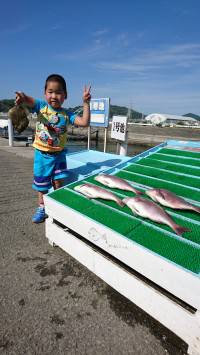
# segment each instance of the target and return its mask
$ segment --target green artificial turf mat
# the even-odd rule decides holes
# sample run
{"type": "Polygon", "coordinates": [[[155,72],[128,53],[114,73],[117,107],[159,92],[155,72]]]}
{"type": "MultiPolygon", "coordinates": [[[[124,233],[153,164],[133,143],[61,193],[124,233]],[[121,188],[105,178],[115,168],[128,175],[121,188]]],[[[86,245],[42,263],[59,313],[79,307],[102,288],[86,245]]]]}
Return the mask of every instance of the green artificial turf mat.
{"type": "Polygon", "coordinates": [[[169,171],[181,173],[186,174],[193,176],[199,177],[200,179],[200,168],[190,167],[189,167],[182,165],[175,164],[169,161],[170,162],[165,162],[149,158],[148,156],[147,158],[143,158],[137,161],[135,164],[154,167],[157,168],[164,169],[169,171]]]}
{"type": "Polygon", "coordinates": [[[197,158],[197,160],[189,158],[175,156],[171,156],[159,153],[155,153],[150,155],[151,158],[156,160],[169,161],[184,165],[192,166],[196,167],[200,167],[200,159],[198,160],[197,158]]]}
{"type": "Polygon", "coordinates": [[[195,158],[197,159],[198,157],[200,160],[200,152],[194,152],[182,150],[177,149],[163,148],[164,149],[160,149],[159,152],[160,153],[168,154],[172,155],[188,157],[195,158]]]}
{"type": "MultiPolygon", "coordinates": [[[[200,273],[200,249],[197,245],[200,226],[194,225],[190,222],[181,220],[177,217],[173,217],[174,220],[183,226],[191,228],[191,232],[184,233],[184,239],[165,234],[160,230],[154,229],[151,225],[158,226],[165,230],[172,231],[168,226],[158,224],[145,219],[150,225],[143,223],[143,218],[138,217],[134,219],[129,217],[132,213],[130,209],[126,206],[123,208],[119,207],[115,202],[102,200],[103,199],[94,200],[90,200],[72,191],[75,184],[72,184],[70,189],[62,189],[55,191],[48,195],[55,200],[110,228],[114,231],[121,234],[160,255],[196,273],[200,273]],[[191,244],[186,241],[189,239],[195,243],[191,244]],[[122,214],[117,211],[122,210],[125,214],[122,214]],[[111,210],[108,206],[112,207],[111,210]],[[185,256],[181,255],[184,253],[185,256]]],[[[81,183],[75,183],[78,185],[81,183]]]]}
{"type": "MultiPolygon", "coordinates": [[[[165,225],[159,224],[148,219],[133,215],[132,211],[126,206],[122,207],[118,206],[115,202],[101,199],[96,199],[90,200],[73,190],[75,186],[87,182],[100,186],[117,194],[122,199],[127,196],[132,198],[136,195],[132,192],[116,189],[110,189],[94,180],[95,176],[91,176],[82,181],[74,183],[65,188],[57,190],[49,194],[54,200],[71,208],[91,219],[111,229],[115,232],[120,234],[124,237],[137,243],[163,257],[197,274],[200,274],[200,214],[190,211],[181,211],[163,207],[169,213],[171,217],[176,223],[191,230],[182,234],[182,238],[175,235],[171,228],[165,225]]],[[[200,191],[192,189],[200,189],[200,159],[200,153],[168,148],[162,148],[156,152],[131,164],[127,163],[126,167],[116,173],[116,176],[136,184],[147,186],[147,188],[161,188],[169,190],[180,196],[199,202],[200,202],[200,191]],[[167,171],[159,170],[163,169],[167,171]]],[[[144,192],[143,186],[135,188],[144,192]]],[[[144,198],[149,198],[145,194],[144,198]]]]}
{"type": "Polygon", "coordinates": [[[167,172],[159,170],[158,168],[153,168],[142,166],[140,166],[136,164],[132,164],[122,170],[125,171],[133,172],[149,176],[154,177],[168,181],[175,182],[183,185],[187,185],[195,188],[199,188],[200,190],[200,179],[189,177],[183,175],[179,175],[172,173],[168,171],[167,172]]]}
{"type": "Polygon", "coordinates": [[[147,248],[160,255],[198,274],[200,271],[200,249],[192,245],[186,244],[176,239],[171,238],[155,230],[151,233],[149,233],[149,229],[146,225],[142,225],[137,227],[137,231],[131,231],[128,235],[128,237],[133,239],[137,243],[142,245],[147,248]]]}
{"type": "MultiPolygon", "coordinates": [[[[179,211],[168,208],[161,206],[168,212],[172,211],[172,212],[176,214],[172,216],[171,217],[176,223],[181,225],[191,230],[190,231],[190,232],[184,234],[183,238],[194,242],[198,244],[200,244],[200,225],[193,223],[192,222],[193,219],[199,222],[200,223],[200,214],[193,212],[183,211],[179,211]],[[184,216],[188,218],[184,220],[184,219],[180,216],[184,216]]],[[[116,210],[120,210],[131,216],[133,215],[131,209],[126,206],[123,209],[114,202],[106,200],[100,200],[103,201],[104,205],[110,206],[116,209],[116,210]]],[[[118,197],[122,199],[127,196],[130,197],[134,197],[135,195],[134,193],[117,189],[109,189],[108,187],[104,187],[105,188],[113,193],[114,193],[119,196],[118,197]]],[[[87,182],[103,187],[102,185],[96,181],[91,177],[83,182],[87,182]]],[[[153,225],[161,227],[161,224],[145,219],[143,220],[145,220],[152,224],[153,225]]],[[[163,224],[162,228],[167,231],[171,231],[173,230],[169,227],[163,224]]],[[[145,195],[141,196],[145,198],[151,200],[150,198],[145,195]]],[[[74,188],[74,184],[69,188],[73,189],[74,188]]],[[[144,219],[142,218],[138,216],[136,216],[142,220],[144,219]]]]}

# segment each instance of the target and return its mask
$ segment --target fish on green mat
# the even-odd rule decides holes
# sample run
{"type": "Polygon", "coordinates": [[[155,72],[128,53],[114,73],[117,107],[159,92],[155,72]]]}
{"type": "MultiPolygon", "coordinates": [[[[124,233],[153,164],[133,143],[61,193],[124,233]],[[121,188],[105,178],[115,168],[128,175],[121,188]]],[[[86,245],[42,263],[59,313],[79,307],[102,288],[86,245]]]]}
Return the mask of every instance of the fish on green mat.
{"type": "Polygon", "coordinates": [[[89,184],[90,183],[85,183],[74,187],[74,190],[79,192],[84,195],[90,199],[94,199],[99,198],[116,202],[119,206],[123,207],[124,205],[124,204],[121,199],[119,199],[116,195],[111,192],[104,189],[95,185],[89,184]]]}
{"type": "Polygon", "coordinates": [[[161,205],[175,209],[186,210],[192,210],[198,213],[200,213],[200,207],[194,205],[188,202],[187,201],[168,190],[164,189],[150,189],[146,191],[145,190],[145,194],[151,198],[156,202],[160,203],[161,205]]]}
{"type": "Polygon", "coordinates": [[[101,174],[97,176],[94,179],[102,184],[107,186],[110,188],[115,188],[127,191],[129,191],[133,192],[138,195],[143,194],[142,192],[136,189],[129,183],[125,180],[116,176],[105,174],[101,174]]]}
{"type": "Polygon", "coordinates": [[[134,196],[136,197],[127,198],[123,199],[123,202],[131,209],[133,213],[142,217],[147,218],[158,223],[165,224],[172,228],[172,229],[177,235],[181,235],[185,232],[190,230],[175,223],[172,219],[163,208],[155,203],[155,202],[151,201],[139,196],[134,196]]]}

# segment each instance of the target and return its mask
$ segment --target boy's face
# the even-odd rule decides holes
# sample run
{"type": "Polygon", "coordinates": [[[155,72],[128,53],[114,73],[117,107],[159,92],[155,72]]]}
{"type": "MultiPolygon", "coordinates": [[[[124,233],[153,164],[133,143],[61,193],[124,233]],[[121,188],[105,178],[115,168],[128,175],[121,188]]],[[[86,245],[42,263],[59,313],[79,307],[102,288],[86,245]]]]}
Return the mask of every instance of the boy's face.
{"type": "Polygon", "coordinates": [[[57,109],[61,108],[62,105],[67,96],[62,86],[59,82],[54,81],[50,81],[47,83],[47,87],[45,91],[45,97],[49,105],[50,104],[53,108],[57,109]]]}

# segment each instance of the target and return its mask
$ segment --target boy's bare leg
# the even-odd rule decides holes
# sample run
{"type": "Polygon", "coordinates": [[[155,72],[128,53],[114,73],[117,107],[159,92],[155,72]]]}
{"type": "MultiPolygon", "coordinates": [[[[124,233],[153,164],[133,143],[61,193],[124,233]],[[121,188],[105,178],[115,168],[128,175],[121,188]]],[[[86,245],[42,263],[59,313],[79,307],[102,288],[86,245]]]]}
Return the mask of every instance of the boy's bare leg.
{"type": "MultiPolygon", "coordinates": [[[[39,206],[44,206],[44,201],[43,196],[48,193],[48,190],[43,192],[39,191],[38,192],[38,200],[39,206]]],[[[60,179],[58,180],[54,180],[53,182],[53,186],[54,190],[55,190],[63,186],[64,180],[65,179],[60,179]]]]}
{"type": "Polygon", "coordinates": [[[62,187],[64,183],[64,179],[57,179],[59,180],[54,180],[53,183],[54,190],[55,190],[62,187]]]}
{"type": "Polygon", "coordinates": [[[45,191],[43,192],[39,191],[38,194],[38,202],[40,207],[44,206],[44,199],[43,198],[44,194],[47,194],[48,192],[49,191],[45,191]]]}

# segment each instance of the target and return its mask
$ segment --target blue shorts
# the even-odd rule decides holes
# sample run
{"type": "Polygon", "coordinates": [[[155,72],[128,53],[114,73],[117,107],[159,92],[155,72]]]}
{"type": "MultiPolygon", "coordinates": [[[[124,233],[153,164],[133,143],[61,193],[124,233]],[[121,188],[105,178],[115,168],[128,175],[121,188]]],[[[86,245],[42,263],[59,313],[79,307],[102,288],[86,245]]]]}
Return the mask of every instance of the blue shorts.
{"type": "Polygon", "coordinates": [[[44,152],[37,149],[35,149],[34,160],[34,178],[32,188],[38,191],[45,191],[49,190],[52,186],[52,182],[55,180],[64,179],[68,176],[67,167],[66,156],[66,152],[64,151],[59,152],[51,153],[44,152]]]}

